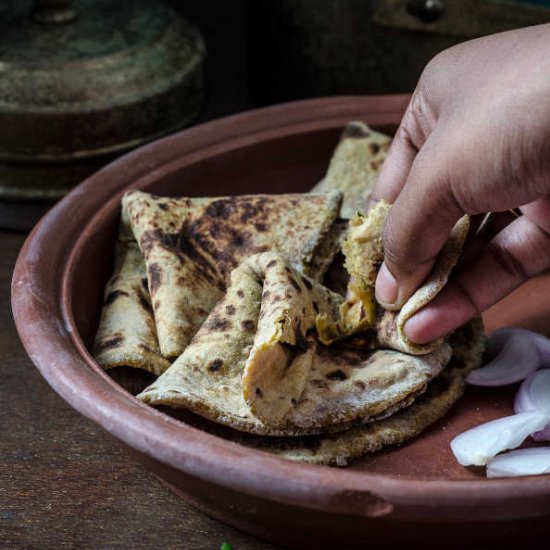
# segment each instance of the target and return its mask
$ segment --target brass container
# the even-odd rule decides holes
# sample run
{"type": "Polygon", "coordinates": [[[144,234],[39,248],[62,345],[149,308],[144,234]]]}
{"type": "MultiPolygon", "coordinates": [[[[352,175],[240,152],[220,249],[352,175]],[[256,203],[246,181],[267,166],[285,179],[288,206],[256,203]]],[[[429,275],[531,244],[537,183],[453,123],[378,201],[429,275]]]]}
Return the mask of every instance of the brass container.
{"type": "Polygon", "coordinates": [[[115,157],[139,145],[188,125],[200,112],[203,94],[202,71],[205,49],[200,33],[173,11],[156,0],[79,0],[71,3],[63,0],[43,0],[34,4],[21,0],[9,0],[0,4],[0,199],[3,203],[0,216],[6,211],[6,201],[51,201],[59,198],[73,186],[115,157]]]}

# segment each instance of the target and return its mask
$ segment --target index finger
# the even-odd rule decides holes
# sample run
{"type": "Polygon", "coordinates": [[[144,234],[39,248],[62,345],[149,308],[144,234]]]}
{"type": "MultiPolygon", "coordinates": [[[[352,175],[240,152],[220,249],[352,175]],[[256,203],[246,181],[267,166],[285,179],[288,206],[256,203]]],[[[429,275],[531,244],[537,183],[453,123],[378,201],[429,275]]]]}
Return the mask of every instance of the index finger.
{"type": "Polygon", "coordinates": [[[405,126],[401,125],[398,129],[393,139],[372,193],[369,200],[369,204],[383,200],[389,203],[393,203],[396,199],[404,185],[418,151],[412,140],[410,135],[405,126]]]}
{"type": "Polygon", "coordinates": [[[428,124],[426,115],[427,103],[419,84],[412,96],[403,116],[392,142],[371,197],[372,202],[383,200],[390,203],[394,202],[404,186],[417,154],[430,133],[433,123],[432,116],[428,124]],[[420,119],[424,120],[423,124],[420,119]]]}

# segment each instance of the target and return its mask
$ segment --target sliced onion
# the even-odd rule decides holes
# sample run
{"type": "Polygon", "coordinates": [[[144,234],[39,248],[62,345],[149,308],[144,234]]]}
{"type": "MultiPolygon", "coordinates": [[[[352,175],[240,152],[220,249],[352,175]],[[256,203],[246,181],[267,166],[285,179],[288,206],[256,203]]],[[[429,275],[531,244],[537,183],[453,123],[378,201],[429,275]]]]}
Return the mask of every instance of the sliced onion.
{"type": "Polygon", "coordinates": [[[512,333],[521,333],[525,329],[511,328],[501,328],[491,333],[491,335],[487,338],[486,343],[486,351],[489,356],[493,357],[499,353],[512,333]]]}
{"type": "Polygon", "coordinates": [[[520,335],[527,339],[531,340],[537,348],[542,366],[550,366],[550,339],[538,333],[522,328],[502,328],[493,332],[487,340],[486,350],[489,356],[495,356],[501,351],[504,345],[512,335],[520,335]]]}
{"type": "Polygon", "coordinates": [[[454,438],[451,442],[451,448],[459,463],[464,466],[473,465],[484,465],[497,454],[505,450],[515,448],[521,444],[527,436],[544,428],[550,421],[550,413],[538,412],[527,412],[494,420],[466,431],[454,438]]]}
{"type": "MultiPolygon", "coordinates": [[[[528,377],[521,385],[516,396],[514,403],[514,411],[518,413],[538,411],[550,413],[550,370],[540,370],[528,377]]],[[[550,441],[550,425],[538,432],[532,434],[533,439],[540,441],[550,441]]]]}
{"type": "Polygon", "coordinates": [[[497,456],[488,464],[487,471],[487,477],[506,477],[532,475],[537,475],[550,473],[550,447],[521,449],[497,456]]]}
{"type": "MultiPolygon", "coordinates": [[[[513,332],[508,335],[497,355],[485,366],[470,373],[466,379],[469,384],[480,386],[502,386],[512,384],[522,380],[537,370],[540,363],[540,359],[538,349],[534,341],[533,337],[517,332],[513,332]]],[[[501,334],[496,336],[500,338],[501,334]]]]}
{"type": "Polygon", "coordinates": [[[547,340],[547,338],[542,335],[524,328],[512,327],[506,327],[494,331],[487,339],[486,347],[487,351],[490,355],[496,355],[502,348],[511,335],[515,334],[522,335],[527,338],[547,340]]]}
{"type": "Polygon", "coordinates": [[[516,413],[537,411],[544,412],[550,412],[550,370],[540,370],[531,375],[521,384],[514,403],[514,409],[516,413]]]}

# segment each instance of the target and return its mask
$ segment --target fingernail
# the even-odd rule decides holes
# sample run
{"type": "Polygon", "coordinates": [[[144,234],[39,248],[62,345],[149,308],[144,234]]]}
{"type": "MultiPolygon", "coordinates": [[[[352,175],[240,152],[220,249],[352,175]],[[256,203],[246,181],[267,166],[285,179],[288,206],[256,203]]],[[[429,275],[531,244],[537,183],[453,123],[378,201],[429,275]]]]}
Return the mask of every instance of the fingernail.
{"type": "Polygon", "coordinates": [[[383,263],[377,276],[375,289],[377,301],[384,307],[392,307],[397,300],[398,294],[398,289],[397,282],[384,263],[383,263]]]}

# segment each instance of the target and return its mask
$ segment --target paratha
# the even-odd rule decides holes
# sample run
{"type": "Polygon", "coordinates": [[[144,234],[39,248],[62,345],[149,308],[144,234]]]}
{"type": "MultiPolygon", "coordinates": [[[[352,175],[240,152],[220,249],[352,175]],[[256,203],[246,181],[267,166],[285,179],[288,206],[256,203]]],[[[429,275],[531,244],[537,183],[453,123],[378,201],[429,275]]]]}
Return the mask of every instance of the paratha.
{"type": "Polygon", "coordinates": [[[319,318],[317,328],[321,341],[328,345],[375,327],[376,341],[371,344],[375,347],[389,348],[413,354],[428,353],[436,349],[443,343],[443,339],[420,345],[409,341],[404,332],[404,326],[407,320],[436,296],[445,285],[452,270],[459,258],[469,229],[469,216],[464,216],[456,223],[440,253],[430,274],[426,280],[398,312],[384,310],[377,305],[374,295],[374,288],[377,272],[384,256],[382,237],[383,226],[392,205],[380,200],[365,216],[358,214],[350,222],[349,230],[343,244],[346,268],[350,275],[346,302],[341,306],[339,319],[335,320],[326,315],[319,318]]]}
{"type": "Polygon", "coordinates": [[[148,290],[145,266],[142,255],[129,227],[127,219],[123,216],[120,226],[115,251],[115,266],[114,273],[106,286],[101,317],[94,344],[94,356],[99,365],[106,369],[122,366],[130,366],[143,369],[159,375],[171,365],[160,353],[150,296],[148,290]]]}
{"type": "Polygon", "coordinates": [[[275,253],[263,253],[247,259],[231,274],[231,283],[224,298],[217,304],[184,352],[167,371],[137,397],[150,404],[187,408],[209,419],[250,433],[276,435],[294,435],[344,429],[354,422],[363,422],[405,402],[411,395],[422,392],[430,380],[437,375],[449,360],[451,352],[449,346],[445,344],[431,354],[417,357],[389,350],[348,350],[323,346],[316,341],[313,325],[316,314],[335,314],[342,298],[285,264],[285,260],[275,253]]]}
{"type": "Polygon", "coordinates": [[[336,433],[293,438],[258,438],[235,432],[226,435],[233,441],[265,451],[286,459],[320,465],[345,466],[350,462],[366,454],[378,451],[385,447],[401,445],[417,436],[444,416],[463,393],[465,388],[464,380],[470,371],[480,366],[485,346],[485,337],[481,319],[477,318],[456,331],[450,339],[453,355],[449,364],[438,377],[429,383],[425,393],[417,398],[411,405],[385,418],[336,433]]]}
{"type": "Polygon", "coordinates": [[[348,229],[348,221],[343,219],[336,219],[326,236],[320,244],[313,258],[309,268],[308,275],[316,280],[324,280],[331,266],[339,254],[341,250],[342,243],[348,229]]]}
{"type": "Polygon", "coordinates": [[[309,275],[314,260],[320,253],[327,258],[323,263],[316,262],[314,275],[320,278],[337,250],[338,242],[330,234],[340,206],[341,193],[337,191],[319,194],[263,195],[207,198],[162,198],[138,191],[127,193],[123,200],[123,210],[128,211],[131,227],[145,259],[148,281],[161,353],[165,358],[175,358],[181,354],[208,314],[224,293],[230,272],[247,256],[273,249],[283,254],[294,268],[309,275]]]}
{"type": "Polygon", "coordinates": [[[339,217],[348,219],[353,217],[357,212],[363,212],[372,191],[391,142],[391,138],[370,128],[364,123],[356,121],[348,124],[342,134],[341,139],[331,159],[326,176],[313,188],[311,192],[319,192],[337,189],[343,192],[344,196],[339,217]]]}

